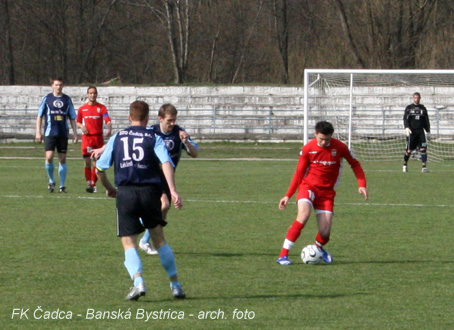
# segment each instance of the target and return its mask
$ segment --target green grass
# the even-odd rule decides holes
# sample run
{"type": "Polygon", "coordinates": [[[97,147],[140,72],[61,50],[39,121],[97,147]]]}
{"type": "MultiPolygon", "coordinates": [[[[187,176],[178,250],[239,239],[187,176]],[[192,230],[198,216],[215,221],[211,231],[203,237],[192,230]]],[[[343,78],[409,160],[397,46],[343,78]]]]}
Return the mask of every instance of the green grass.
{"type": "Polygon", "coordinates": [[[447,329],[452,327],[452,293],[454,289],[454,258],[450,243],[454,226],[451,203],[454,189],[451,183],[453,163],[428,163],[432,173],[422,175],[417,162],[410,163],[410,173],[401,173],[401,162],[362,162],[368,179],[370,199],[367,203],[357,192],[356,181],[350,170],[345,168],[337,196],[331,241],[327,247],[335,261],[332,265],[303,266],[298,257],[302,247],[313,242],[316,231],[315,218],[310,220],[290,254],[295,266],[279,267],[275,262],[288,227],[295,218],[296,208],[293,202],[285,211],[279,211],[277,205],[287,188],[296,165],[300,144],[200,144],[200,159],[182,161],[176,175],[178,188],[185,202],[182,210],[169,212],[166,237],[175,254],[180,277],[189,298],[183,300],[173,300],[165,273],[156,257],[145,256],[141,251],[148,293],[137,302],[123,301],[131,282],[123,265],[123,253],[119,239],[115,235],[115,202],[101,194],[86,194],[79,146],[71,146],[68,161],[67,195],[47,194],[42,145],[30,144],[0,145],[0,157],[31,157],[31,159],[0,159],[1,271],[0,329],[229,329],[447,329]],[[184,313],[184,320],[141,319],[140,310],[184,313]],[[33,313],[39,306],[49,314],[56,311],[73,312],[72,320],[60,320],[34,318],[33,313]],[[90,309],[96,312],[131,311],[131,319],[90,319],[90,309]],[[199,320],[199,312],[214,311],[226,319],[199,320]],[[29,309],[28,319],[12,318],[14,309],[29,309]],[[234,309],[248,312],[253,319],[233,319],[234,309]],[[236,160],[243,157],[263,160],[236,160]]]}

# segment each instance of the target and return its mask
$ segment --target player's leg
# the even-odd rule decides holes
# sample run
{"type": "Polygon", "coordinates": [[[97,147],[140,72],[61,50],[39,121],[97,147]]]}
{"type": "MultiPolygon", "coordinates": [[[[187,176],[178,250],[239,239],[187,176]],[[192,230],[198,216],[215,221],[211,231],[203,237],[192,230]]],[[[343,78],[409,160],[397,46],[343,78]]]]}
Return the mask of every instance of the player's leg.
{"type": "Polygon", "coordinates": [[[137,248],[137,235],[132,235],[130,236],[122,236],[121,241],[123,246],[125,258],[124,264],[130,276],[133,281],[133,287],[126,297],[126,300],[137,300],[140,296],[144,296],[146,292],[145,284],[142,275],[142,262],[138,253],[137,248]]]}
{"type": "Polygon", "coordinates": [[[165,270],[169,278],[170,282],[170,286],[172,293],[175,298],[185,298],[185,293],[182,288],[181,284],[179,283],[178,278],[176,264],[174,255],[172,250],[170,246],[166,243],[162,225],[157,226],[149,229],[152,241],[154,246],[156,247],[159,254],[161,264],[165,270]]]}
{"type": "Polygon", "coordinates": [[[45,150],[45,169],[49,180],[48,181],[48,192],[53,193],[55,188],[54,169],[54,165],[53,161],[55,149],[55,139],[52,137],[46,137],[44,138],[45,150]]]}
{"type": "Polygon", "coordinates": [[[68,143],[68,139],[65,137],[58,137],[57,140],[57,146],[56,146],[58,154],[59,163],[59,167],[58,171],[60,182],[60,187],[59,192],[62,193],[66,193],[66,186],[65,184],[67,173],[66,155],[67,151],[68,143]]]}
{"type": "Polygon", "coordinates": [[[137,211],[141,209],[142,204],[139,195],[138,187],[120,186],[118,189],[116,201],[117,209],[117,236],[121,237],[125,257],[124,264],[131,278],[134,282],[133,286],[126,297],[127,300],[137,300],[141,296],[145,295],[146,290],[143,277],[142,276],[142,263],[137,248],[137,235],[143,231],[143,227],[139,220],[140,215],[137,211]]]}
{"type": "MultiPolygon", "coordinates": [[[[150,255],[157,255],[158,253],[156,249],[150,241],[150,234],[148,229],[146,229],[144,234],[140,240],[139,241],[139,247],[145,252],[150,255]]],[[[170,207],[170,202],[169,198],[170,194],[170,190],[169,193],[164,192],[161,196],[161,206],[162,218],[165,222],[167,214],[167,213],[170,207]]]]}
{"type": "MultiPolygon", "coordinates": [[[[91,159],[91,154],[94,149],[96,149],[101,148],[104,144],[103,136],[101,135],[97,135],[92,137],[94,141],[92,141],[91,146],[87,151],[91,159]]],[[[91,185],[93,192],[97,192],[96,184],[98,179],[97,177],[96,170],[96,160],[93,159],[93,165],[91,169],[91,185]]]]}
{"type": "MultiPolygon", "coordinates": [[[[87,185],[86,190],[86,192],[91,193],[95,192],[94,191],[92,186],[93,186],[92,176],[91,159],[89,154],[85,154],[83,155],[84,163],[84,174],[87,185]]],[[[95,166],[94,169],[96,169],[95,166]]]]}
{"type": "Polygon", "coordinates": [[[280,253],[278,258],[276,262],[281,265],[291,265],[292,263],[288,258],[289,251],[293,246],[300,235],[302,230],[304,227],[310,216],[312,208],[312,201],[309,199],[300,199],[297,204],[298,210],[296,220],[292,224],[288,230],[280,253]]]}
{"type": "Polygon", "coordinates": [[[333,215],[332,211],[322,210],[316,210],[316,217],[318,222],[318,226],[319,230],[316,235],[315,241],[315,245],[322,251],[323,255],[323,260],[328,263],[334,262],[331,256],[323,247],[329,242],[333,215]]]}
{"type": "Polygon", "coordinates": [[[404,158],[403,169],[403,173],[408,172],[408,161],[410,157],[412,150],[410,149],[411,135],[407,137],[406,141],[406,145],[404,158]]]}
{"type": "Polygon", "coordinates": [[[427,173],[429,172],[426,166],[427,160],[427,144],[425,136],[424,132],[423,134],[422,132],[420,142],[421,140],[420,149],[421,158],[422,166],[422,173],[427,173]]]}

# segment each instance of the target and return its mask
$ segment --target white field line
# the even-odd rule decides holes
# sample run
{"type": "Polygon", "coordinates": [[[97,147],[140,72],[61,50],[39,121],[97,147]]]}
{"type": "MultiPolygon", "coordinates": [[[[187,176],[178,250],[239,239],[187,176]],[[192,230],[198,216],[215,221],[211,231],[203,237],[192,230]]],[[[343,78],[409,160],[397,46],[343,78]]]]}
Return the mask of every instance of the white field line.
{"type": "MultiPolygon", "coordinates": [[[[368,202],[360,203],[342,203],[336,202],[336,205],[348,205],[361,206],[384,207],[424,207],[447,208],[454,208],[454,205],[434,204],[420,204],[398,203],[372,203],[368,202]]],[[[97,197],[93,196],[70,196],[66,195],[63,197],[52,195],[54,196],[44,195],[29,196],[25,195],[0,195],[0,198],[11,198],[34,199],[54,198],[69,199],[94,200],[110,200],[110,198],[102,196],[97,197]]],[[[187,199],[182,201],[185,202],[200,203],[204,204],[208,203],[217,204],[274,204],[278,205],[278,201],[268,201],[226,200],[205,200],[187,199]]]]}

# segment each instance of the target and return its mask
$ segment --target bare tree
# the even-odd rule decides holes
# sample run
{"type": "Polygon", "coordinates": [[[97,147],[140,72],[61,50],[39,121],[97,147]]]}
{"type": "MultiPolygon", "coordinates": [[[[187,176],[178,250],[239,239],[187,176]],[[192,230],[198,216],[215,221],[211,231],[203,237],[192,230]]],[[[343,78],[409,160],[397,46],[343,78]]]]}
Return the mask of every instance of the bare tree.
{"type": "Polygon", "coordinates": [[[289,75],[288,52],[288,43],[289,31],[287,13],[287,0],[272,0],[272,6],[274,18],[275,31],[277,39],[279,51],[280,53],[283,65],[283,80],[285,84],[289,84],[289,75]]]}
{"type": "Polygon", "coordinates": [[[2,5],[4,13],[4,24],[6,48],[6,69],[8,77],[8,83],[14,86],[15,82],[15,74],[14,69],[15,71],[14,63],[13,50],[11,34],[11,28],[10,15],[8,3],[8,0],[2,0],[2,5]]]}

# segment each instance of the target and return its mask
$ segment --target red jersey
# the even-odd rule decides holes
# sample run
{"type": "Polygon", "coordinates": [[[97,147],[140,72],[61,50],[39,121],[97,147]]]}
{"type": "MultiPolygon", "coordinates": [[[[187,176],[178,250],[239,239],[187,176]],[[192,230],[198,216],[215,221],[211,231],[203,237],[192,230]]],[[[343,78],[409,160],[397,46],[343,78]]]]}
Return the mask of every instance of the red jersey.
{"type": "Polygon", "coordinates": [[[106,124],[110,122],[110,120],[106,107],[98,102],[94,105],[90,105],[86,103],[79,108],[76,121],[81,124],[85,126],[88,130],[89,134],[87,135],[103,135],[103,120],[106,124]]]}
{"type": "Polygon", "coordinates": [[[290,198],[295,192],[302,182],[311,186],[323,189],[333,189],[337,184],[339,180],[342,167],[342,158],[345,158],[350,165],[358,181],[359,187],[366,187],[366,180],[364,172],[359,162],[344,143],[331,137],[329,146],[325,147],[318,146],[316,139],[313,139],[303,146],[300,155],[299,161],[295,172],[287,192],[286,196],[290,198]]]}

